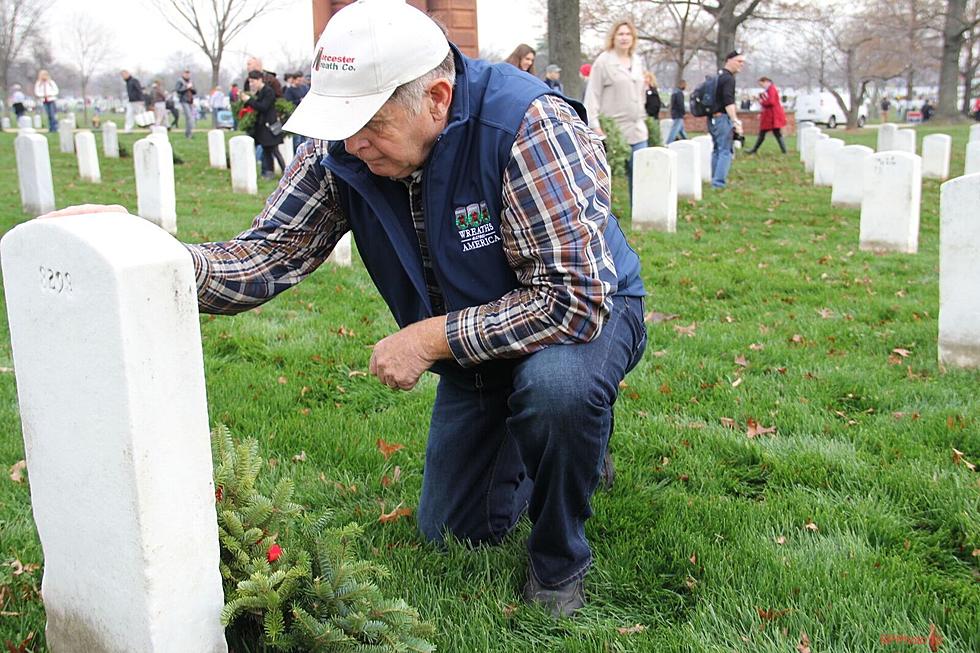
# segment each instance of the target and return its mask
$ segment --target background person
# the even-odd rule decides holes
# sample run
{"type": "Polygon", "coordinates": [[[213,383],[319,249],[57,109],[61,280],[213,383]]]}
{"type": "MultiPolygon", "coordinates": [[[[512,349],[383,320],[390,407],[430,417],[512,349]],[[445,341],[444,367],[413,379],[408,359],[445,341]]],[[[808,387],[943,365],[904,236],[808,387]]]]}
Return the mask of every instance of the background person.
{"type": "Polygon", "coordinates": [[[151,87],[150,95],[154,117],[154,125],[167,127],[167,119],[166,96],[163,86],[160,80],[154,80],[151,87]]]}
{"type": "Polygon", "coordinates": [[[193,135],[192,131],[195,125],[195,120],[194,97],[198,93],[191,78],[191,70],[185,69],[176,84],[175,91],[183,113],[185,121],[185,128],[184,132],[187,139],[191,139],[193,135]]]}
{"type": "Polygon", "coordinates": [[[504,61],[527,73],[534,75],[534,63],[536,55],[536,51],[527,44],[521,43],[515,49],[504,61]]]}
{"type": "Polygon", "coordinates": [[[745,57],[739,51],[732,51],[726,57],[724,67],[719,71],[715,93],[715,103],[708,118],[708,124],[713,143],[712,160],[712,187],[718,189],[725,188],[733,157],[734,134],[744,134],[742,123],[737,115],[735,93],[736,89],[735,76],[745,66],[745,57]]]}
{"type": "Polygon", "coordinates": [[[34,88],[34,94],[38,101],[42,103],[43,107],[48,119],[49,132],[54,133],[58,131],[58,122],[56,114],[56,101],[59,94],[58,86],[50,76],[47,70],[43,69],[39,71],[34,88]]]}
{"type": "Polygon", "coordinates": [[[645,110],[648,116],[658,119],[662,104],[655,74],[650,71],[644,72],[645,87],[645,110]]]}
{"type": "Polygon", "coordinates": [[[671,94],[670,101],[670,116],[673,122],[668,136],[665,142],[665,146],[679,139],[688,139],[684,124],[684,118],[686,114],[686,107],[684,93],[686,86],[686,81],[682,79],[671,94]]]}
{"type": "Polygon", "coordinates": [[[125,111],[124,126],[124,133],[130,133],[135,125],[136,115],[144,111],[144,93],[139,80],[132,76],[128,70],[122,70],[121,75],[125,83],[127,100],[125,111]]]}
{"type": "Polygon", "coordinates": [[[15,115],[15,121],[26,113],[25,103],[26,101],[26,97],[19,83],[14,83],[11,89],[11,94],[9,100],[11,107],[14,111],[15,115]]]}
{"type": "Polygon", "coordinates": [[[563,85],[560,79],[561,73],[561,68],[555,64],[550,64],[546,67],[546,71],[544,81],[552,90],[562,95],[564,95],[563,85]]]}
{"type": "Polygon", "coordinates": [[[277,146],[283,142],[283,133],[273,134],[269,127],[279,119],[275,108],[275,94],[271,86],[265,84],[263,71],[255,70],[249,73],[249,88],[254,90],[254,95],[242,94],[246,105],[255,110],[255,122],[250,134],[258,145],[262,145],[262,164],[261,168],[263,178],[270,179],[274,177],[273,156],[282,170],[286,171],[286,164],[277,146]]]}
{"type": "Polygon", "coordinates": [[[614,122],[631,148],[631,153],[626,162],[626,169],[630,199],[632,198],[632,152],[647,146],[648,132],[645,120],[646,87],[642,62],[636,53],[637,35],[636,29],[630,20],[622,20],[614,24],[607,35],[605,49],[592,65],[585,100],[590,127],[601,136],[606,137],[599,123],[599,115],[607,116],[614,122]]]}
{"type": "Polygon", "coordinates": [[[763,76],[758,81],[764,89],[758,98],[762,108],[759,120],[759,133],[755,145],[746,152],[752,154],[756,153],[764,140],[767,133],[772,132],[783,154],[788,153],[785,145],[781,130],[786,124],[786,117],[777,88],[770,78],[763,76]]]}

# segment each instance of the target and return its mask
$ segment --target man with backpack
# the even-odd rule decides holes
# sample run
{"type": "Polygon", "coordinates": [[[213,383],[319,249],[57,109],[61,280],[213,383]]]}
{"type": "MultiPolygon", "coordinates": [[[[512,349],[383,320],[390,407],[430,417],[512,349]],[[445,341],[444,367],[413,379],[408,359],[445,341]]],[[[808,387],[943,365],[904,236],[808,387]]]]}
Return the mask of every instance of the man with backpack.
{"type": "Polygon", "coordinates": [[[743,126],[737,115],[735,93],[735,76],[745,65],[745,56],[737,51],[732,51],[726,57],[724,66],[714,78],[706,80],[701,98],[705,107],[710,107],[707,113],[708,127],[713,143],[711,163],[712,168],[711,183],[713,188],[724,188],[733,157],[734,134],[743,135],[743,126]]]}

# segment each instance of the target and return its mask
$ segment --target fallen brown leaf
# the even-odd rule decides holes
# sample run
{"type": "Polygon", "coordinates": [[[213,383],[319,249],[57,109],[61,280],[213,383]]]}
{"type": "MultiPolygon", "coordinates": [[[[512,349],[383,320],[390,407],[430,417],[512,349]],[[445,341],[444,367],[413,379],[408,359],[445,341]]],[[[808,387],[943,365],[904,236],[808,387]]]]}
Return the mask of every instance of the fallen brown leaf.
{"type": "Polygon", "coordinates": [[[26,460],[20,460],[10,467],[10,477],[13,482],[18,483],[23,483],[23,472],[26,468],[26,460]]]}
{"type": "Polygon", "coordinates": [[[745,357],[746,356],[739,354],[741,355],[736,356],[734,360],[735,364],[742,367],[747,367],[749,363],[745,357]]]}
{"type": "Polygon", "coordinates": [[[307,456],[305,450],[302,450],[301,453],[292,456],[292,462],[306,462],[307,456]]]}
{"type": "Polygon", "coordinates": [[[386,460],[394,453],[404,448],[404,445],[395,443],[389,443],[380,438],[377,441],[377,448],[386,460]]]}
{"type": "Polygon", "coordinates": [[[831,319],[834,315],[833,311],[827,308],[824,308],[817,311],[821,318],[826,319],[831,319]]]}
{"type": "Polygon", "coordinates": [[[656,311],[650,311],[644,318],[644,322],[655,324],[675,320],[681,316],[678,314],[669,314],[656,311]]]}
{"type": "Polygon", "coordinates": [[[279,376],[277,380],[279,384],[283,385],[287,383],[287,377],[283,376],[279,376]]]}
{"type": "Polygon", "coordinates": [[[903,358],[908,357],[911,353],[909,350],[901,348],[896,348],[892,350],[892,353],[896,354],[903,358]]]}
{"type": "Polygon", "coordinates": [[[809,638],[805,632],[801,630],[801,638],[800,642],[797,646],[798,653],[811,653],[810,642],[809,638]]]}
{"type": "Polygon", "coordinates": [[[764,345],[761,343],[753,343],[749,345],[749,349],[755,351],[759,351],[764,349],[764,345]]]}
{"type": "Polygon", "coordinates": [[[819,529],[816,523],[809,519],[808,519],[806,523],[804,524],[804,528],[812,532],[818,532],[819,529]]]}
{"type": "Polygon", "coordinates": [[[976,471],[976,465],[964,458],[964,453],[955,448],[952,448],[953,456],[952,456],[954,464],[961,464],[967,467],[971,471],[976,471]]]}
{"type": "Polygon", "coordinates": [[[776,427],[762,427],[754,418],[749,418],[747,421],[747,437],[752,438],[763,435],[774,433],[776,432],[776,427]]]}
{"type": "Polygon", "coordinates": [[[786,542],[786,537],[784,536],[780,536],[774,539],[774,541],[779,545],[784,545],[786,542]]]}
{"type": "Polygon", "coordinates": [[[648,628],[644,625],[640,624],[635,625],[630,627],[620,627],[616,630],[622,635],[628,635],[640,633],[646,630],[648,628]]]}
{"type": "Polygon", "coordinates": [[[402,517],[406,517],[410,516],[412,512],[411,509],[404,507],[397,507],[389,513],[383,513],[378,520],[381,523],[388,523],[396,521],[402,517]]]}
{"type": "Polygon", "coordinates": [[[688,326],[673,325],[673,328],[678,335],[690,337],[694,337],[697,326],[696,323],[692,323],[688,326]]]}
{"type": "Polygon", "coordinates": [[[734,419],[727,417],[720,417],[720,421],[722,425],[732,429],[736,429],[736,422],[734,419]]]}

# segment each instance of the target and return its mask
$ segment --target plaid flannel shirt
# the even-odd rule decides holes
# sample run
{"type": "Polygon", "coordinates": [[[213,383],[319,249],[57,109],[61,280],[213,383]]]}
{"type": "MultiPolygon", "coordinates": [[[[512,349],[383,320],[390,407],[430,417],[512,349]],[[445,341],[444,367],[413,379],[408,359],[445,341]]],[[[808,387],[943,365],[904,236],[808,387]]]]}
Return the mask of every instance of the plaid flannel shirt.
{"type": "MultiPolygon", "coordinates": [[[[609,313],[616,288],[600,277],[616,279],[615,264],[602,236],[610,211],[610,177],[601,142],[565,102],[550,94],[532,102],[517,134],[503,179],[501,229],[504,252],[521,286],[492,302],[447,313],[446,335],[455,360],[465,367],[493,359],[519,357],[554,344],[589,341],[599,333],[609,313]]],[[[300,148],[279,185],[249,229],[227,242],[187,245],[195,264],[200,310],[206,313],[233,314],[257,306],[305,278],[323,263],[350,226],[338,202],[337,183],[319,161],[326,153],[326,142],[309,141],[300,148]]]]}

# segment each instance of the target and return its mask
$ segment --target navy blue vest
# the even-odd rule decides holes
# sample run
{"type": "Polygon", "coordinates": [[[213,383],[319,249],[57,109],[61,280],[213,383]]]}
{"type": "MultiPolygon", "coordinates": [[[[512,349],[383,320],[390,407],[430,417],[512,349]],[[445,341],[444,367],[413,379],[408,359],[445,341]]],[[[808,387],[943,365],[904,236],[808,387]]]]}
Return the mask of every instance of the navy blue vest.
{"type": "MultiPolygon", "coordinates": [[[[520,285],[506,258],[501,241],[502,181],[518,129],[532,100],[551,91],[544,83],[510,65],[469,59],[456,51],[457,78],[448,123],[433,148],[423,170],[422,186],[425,229],[434,275],[443,294],[447,312],[495,301],[520,285]]],[[[342,142],[334,142],[321,162],[337,179],[341,204],[347,215],[360,257],[400,327],[432,316],[407,189],[402,182],[373,175],[362,161],[347,153],[342,142]]],[[[639,274],[639,259],[627,243],[615,218],[610,215],[604,236],[619,278],[605,278],[621,295],[640,296],[645,294],[639,274]]],[[[569,102],[585,121],[585,111],[577,102],[569,102]]]]}

